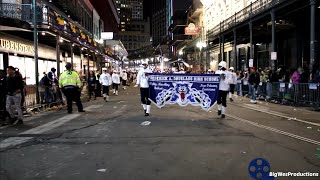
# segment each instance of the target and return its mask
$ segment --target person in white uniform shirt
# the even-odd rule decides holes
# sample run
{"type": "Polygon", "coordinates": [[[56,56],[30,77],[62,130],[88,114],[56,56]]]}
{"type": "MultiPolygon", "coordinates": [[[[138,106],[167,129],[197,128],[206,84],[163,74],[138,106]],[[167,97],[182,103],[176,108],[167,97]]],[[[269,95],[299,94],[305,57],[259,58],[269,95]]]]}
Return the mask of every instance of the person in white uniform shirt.
{"type": "Polygon", "coordinates": [[[218,113],[219,117],[221,114],[221,118],[225,118],[226,109],[227,105],[227,96],[230,88],[231,76],[226,67],[227,65],[225,61],[221,61],[219,64],[219,70],[215,72],[217,73],[215,74],[219,74],[220,76],[219,90],[217,102],[218,106],[218,113]]]}
{"type": "Polygon", "coordinates": [[[230,88],[229,97],[230,101],[233,101],[232,96],[234,94],[236,83],[237,85],[237,76],[235,72],[234,73],[234,69],[235,68],[231,67],[229,68],[229,72],[231,76],[230,88]]]}
{"type": "Polygon", "coordinates": [[[112,75],[113,89],[113,94],[118,95],[118,90],[120,83],[120,76],[118,71],[116,70],[114,70],[112,75]]]}
{"type": "Polygon", "coordinates": [[[109,73],[107,68],[103,68],[102,70],[103,72],[100,76],[99,81],[102,86],[103,91],[103,95],[104,99],[106,102],[109,101],[109,87],[110,87],[112,83],[110,74],[109,73]]]}
{"type": "Polygon", "coordinates": [[[126,88],[128,76],[125,70],[124,69],[121,75],[122,80],[122,84],[124,91],[126,88]]]}
{"type": "Polygon", "coordinates": [[[145,116],[149,116],[151,109],[151,102],[149,99],[149,87],[148,78],[147,74],[153,72],[148,68],[148,64],[147,62],[143,62],[143,68],[140,69],[137,76],[137,81],[135,87],[140,86],[140,90],[141,98],[142,105],[145,113],[145,116]]]}

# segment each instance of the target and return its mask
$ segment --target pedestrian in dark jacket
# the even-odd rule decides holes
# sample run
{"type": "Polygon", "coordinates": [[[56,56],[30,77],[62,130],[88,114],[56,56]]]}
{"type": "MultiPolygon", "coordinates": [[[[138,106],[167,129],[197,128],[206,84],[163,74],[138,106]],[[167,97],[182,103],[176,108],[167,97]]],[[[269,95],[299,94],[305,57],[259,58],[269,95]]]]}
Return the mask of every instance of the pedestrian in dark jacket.
{"type": "Polygon", "coordinates": [[[253,67],[251,69],[251,74],[250,74],[248,82],[249,82],[249,89],[251,97],[251,101],[250,102],[255,104],[257,103],[256,98],[256,91],[260,83],[260,75],[257,71],[256,73],[256,69],[257,68],[253,67]]]}
{"type": "Polygon", "coordinates": [[[16,76],[15,68],[11,66],[10,65],[7,69],[6,87],[7,87],[6,107],[6,109],[9,113],[10,117],[10,122],[13,123],[15,123],[17,119],[18,120],[17,124],[23,124],[23,115],[21,107],[22,90],[24,89],[23,81],[21,77],[17,75],[16,76]],[[18,113],[18,119],[15,118],[15,114],[13,110],[12,111],[13,104],[16,109],[18,113]]]}
{"type": "Polygon", "coordinates": [[[91,99],[91,97],[94,92],[95,95],[94,100],[96,100],[97,95],[95,91],[96,87],[96,77],[94,72],[92,70],[90,73],[87,81],[88,83],[89,98],[88,101],[92,100],[91,99]]]}
{"type": "Polygon", "coordinates": [[[6,107],[5,109],[6,105],[6,96],[7,92],[6,83],[6,72],[4,70],[0,70],[0,126],[4,125],[8,125],[7,124],[5,121],[7,116],[6,107]]]}

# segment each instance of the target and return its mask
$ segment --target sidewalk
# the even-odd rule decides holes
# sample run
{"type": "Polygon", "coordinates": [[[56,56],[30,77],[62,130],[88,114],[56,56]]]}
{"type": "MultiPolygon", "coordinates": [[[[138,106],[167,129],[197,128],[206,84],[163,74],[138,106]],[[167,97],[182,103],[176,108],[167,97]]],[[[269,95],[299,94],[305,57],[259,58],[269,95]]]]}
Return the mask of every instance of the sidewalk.
{"type": "Polygon", "coordinates": [[[246,107],[246,108],[254,110],[272,115],[276,115],[277,116],[294,120],[301,120],[310,122],[315,123],[319,123],[320,125],[320,120],[319,115],[320,117],[320,112],[310,110],[310,109],[303,107],[298,107],[290,106],[279,104],[277,104],[270,102],[258,100],[256,105],[251,103],[250,102],[250,98],[237,96],[239,97],[234,98],[235,101],[231,104],[238,106],[246,107]]]}

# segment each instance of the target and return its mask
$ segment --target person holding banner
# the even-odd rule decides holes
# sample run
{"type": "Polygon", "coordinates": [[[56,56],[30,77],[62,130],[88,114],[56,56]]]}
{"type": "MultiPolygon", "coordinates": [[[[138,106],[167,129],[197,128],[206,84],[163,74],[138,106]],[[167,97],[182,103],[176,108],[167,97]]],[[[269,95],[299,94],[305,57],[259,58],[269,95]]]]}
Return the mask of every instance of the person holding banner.
{"type": "Polygon", "coordinates": [[[151,102],[149,99],[149,89],[148,76],[147,74],[153,72],[148,68],[148,64],[147,62],[143,62],[142,66],[143,66],[139,71],[138,73],[135,87],[141,86],[140,87],[140,92],[142,105],[145,113],[145,116],[149,116],[151,109],[151,102]]]}
{"type": "Polygon", "coordinates": [[[221,61],[219,64],[219,70],[215,72],[217,73],[215,74],[219,74],[220,76],[219,90],[217,102],[218,106],[218,113],[219,117],[221,114],[221,118],[225,118],[226,109],[227,105],[227,96],[230,88],[231,78],[231,74],[228,72],[226,67],[227,65],[225,61],[221,61]]]}

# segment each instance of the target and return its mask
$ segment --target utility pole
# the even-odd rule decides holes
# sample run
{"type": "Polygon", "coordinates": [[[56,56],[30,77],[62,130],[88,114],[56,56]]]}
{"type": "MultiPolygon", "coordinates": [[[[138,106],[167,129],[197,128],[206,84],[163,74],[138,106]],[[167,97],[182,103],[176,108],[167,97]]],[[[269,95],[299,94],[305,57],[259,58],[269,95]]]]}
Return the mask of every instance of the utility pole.
{"type": "Polygon", "coordinates": [[[39,93],[39,88],[38,90],[39,85],[39,81],[38,58],[38,38],[37,21],[37,7],[36,0],[33,0],[32,4],[33,10],[33,17],[34,35],[34,54],[35,68],[35,72],[36,90],[36,103],[38,104],[40,102],[39,93]]]}

